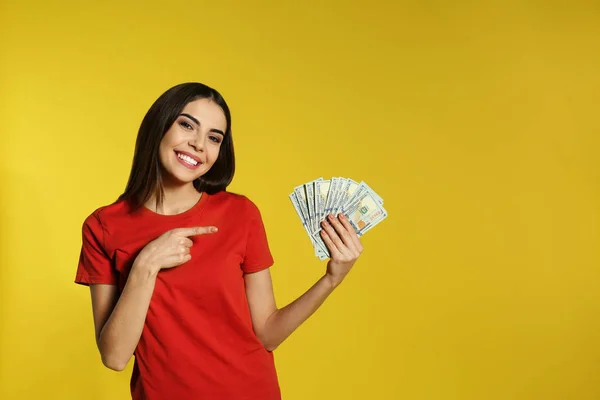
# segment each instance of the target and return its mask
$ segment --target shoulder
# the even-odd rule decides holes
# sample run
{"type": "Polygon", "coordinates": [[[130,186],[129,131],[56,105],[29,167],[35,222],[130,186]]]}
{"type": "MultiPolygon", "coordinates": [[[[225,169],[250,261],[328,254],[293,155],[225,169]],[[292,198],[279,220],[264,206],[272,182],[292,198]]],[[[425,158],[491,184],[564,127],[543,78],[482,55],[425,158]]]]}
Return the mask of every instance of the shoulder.
{"type": "Polygon", "coordinates": [[[130,210],[129,206],[123,201],[116,201],[116,202],[96,208],[93,212],[86,217],[83,224],[84,228],[93,228],[97,229],[100,228],[105,229],[106,225],[111,223],[116,220],[119,220],[125,217],[129,214],[130,210]]]}
{"type": "Polygon", "coordinates": [[[249,198],[246,195],[223,191],[212,195],[212,202],[225,206],[238,215],[250,216],[261,215],[257,205],[249,198]]]}
{"type": "Polygon", "coordinates": [[[231,192],[222,191],[212,195],[213,199],[212,202],[222,204],[226,204],[234,206],[243,207],[256,207],[255,203],[246,196],[245,195],[231,192]]]}

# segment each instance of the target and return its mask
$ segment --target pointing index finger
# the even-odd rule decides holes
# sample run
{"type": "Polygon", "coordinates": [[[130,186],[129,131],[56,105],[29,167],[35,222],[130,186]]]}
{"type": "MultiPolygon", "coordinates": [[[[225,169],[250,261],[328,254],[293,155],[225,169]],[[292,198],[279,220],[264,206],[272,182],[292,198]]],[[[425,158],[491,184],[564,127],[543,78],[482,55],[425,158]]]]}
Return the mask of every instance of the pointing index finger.
{"type": "Polygon", "coordinates": [[[176,233],[182,236],[186,237],[200,235],[208,234],[217,232],[217,228],[213,226],[208,226],[210,227],[202,227],[182,228],[178,229],[176,233]]]}

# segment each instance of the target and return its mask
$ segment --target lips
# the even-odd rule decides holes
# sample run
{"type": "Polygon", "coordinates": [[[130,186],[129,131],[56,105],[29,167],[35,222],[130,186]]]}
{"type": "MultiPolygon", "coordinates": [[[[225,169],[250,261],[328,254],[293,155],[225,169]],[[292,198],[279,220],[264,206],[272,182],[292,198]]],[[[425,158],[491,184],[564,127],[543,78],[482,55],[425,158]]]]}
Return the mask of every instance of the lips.
{"type": "Polygon", "coordinates": [[[175,151],[176,156],[178,161],[183,165],[189,169],[195,169],[199,167],[202,163],[199,157],[196,156],[192,154],[182,151],[175,151]]]}

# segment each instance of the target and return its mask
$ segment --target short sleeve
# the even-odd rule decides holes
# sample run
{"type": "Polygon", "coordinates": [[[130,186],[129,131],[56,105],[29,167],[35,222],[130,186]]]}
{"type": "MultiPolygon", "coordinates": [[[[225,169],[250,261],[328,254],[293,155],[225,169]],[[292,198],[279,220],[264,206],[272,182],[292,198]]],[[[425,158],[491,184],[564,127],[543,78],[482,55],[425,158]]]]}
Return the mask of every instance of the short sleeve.
{"type": "Polygon", "coordinates": [[[253,273],[271,267],[274,261],[269,247],[266,232],[259,209],[254,203],[248,200],[248,206],[246,209],[247,230],[246,239],[246,249],[242,265],[242,269],[244,273],[253,273]]]}
{"type": "Polygon", "coordinates": [[[104,229],[96,213],[92,213],[85,221],[82,228],[82,244],[78,266],[76,274],[75,283],[84,285],[97,284],[117,284],[117,275],[114,269],[105,249],[104,238],[104,229]]]}

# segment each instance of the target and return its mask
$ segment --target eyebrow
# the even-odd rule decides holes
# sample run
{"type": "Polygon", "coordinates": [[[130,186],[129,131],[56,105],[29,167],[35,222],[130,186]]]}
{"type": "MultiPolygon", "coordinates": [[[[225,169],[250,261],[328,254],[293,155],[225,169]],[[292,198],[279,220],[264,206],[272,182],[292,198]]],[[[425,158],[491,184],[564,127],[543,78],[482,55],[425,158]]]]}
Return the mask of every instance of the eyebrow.
{"type": "MultiPolygon", "coordinates": [[[[198,125],[200,125],[200,124],[199,120],[192,116],[186,113],[183,113],[179,115],[182,116],[186,117],[190,119],[198,125]]],[[[222,135],[225,136],[224,132],[218,129],[214,128],[213,128],[209,131],[212,132],[217,133],[222,135]]]]}

